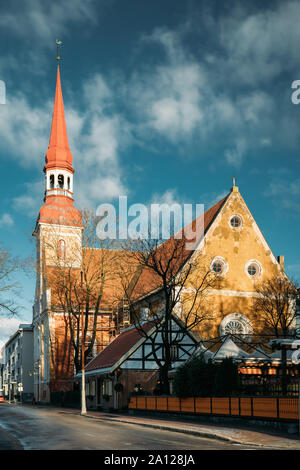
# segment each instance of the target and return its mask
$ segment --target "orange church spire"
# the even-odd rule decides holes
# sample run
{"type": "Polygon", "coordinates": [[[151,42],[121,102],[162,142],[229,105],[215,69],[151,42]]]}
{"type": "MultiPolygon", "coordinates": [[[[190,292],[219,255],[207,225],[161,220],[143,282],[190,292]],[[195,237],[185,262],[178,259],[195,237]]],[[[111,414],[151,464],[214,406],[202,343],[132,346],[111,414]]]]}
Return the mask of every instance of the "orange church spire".
{"type": "Polygon", "coordinates": [[[65,169],[75,173],[72,164],[73,157],[69,147],[65,117],[63,99],[61,85],[59,65],[57,67],[57,77],[56,88],[51,131],[48,150],[47,151],[45,159],[46,163],[44,170],[45,171],[49,169],[65,169]]]}
{"type": "MultiPolygon", "coordinates": [[[[55,98],[49,144],[45,159],[46,163],[44,167],[45,177],[45,194],[44,203],[40,209],[37,223],[65,225],[82,226],[82,217],[80,211],[74,207],[73,194],[73,186],[74,170],[72,164],[73,157],[69,147],[62,94],[59,65],[58,63],[57,68],[57,76],[55,98]]],[[[57,40],[57,61],[59,61],[59,47],[62,43],[57,40]]]]}

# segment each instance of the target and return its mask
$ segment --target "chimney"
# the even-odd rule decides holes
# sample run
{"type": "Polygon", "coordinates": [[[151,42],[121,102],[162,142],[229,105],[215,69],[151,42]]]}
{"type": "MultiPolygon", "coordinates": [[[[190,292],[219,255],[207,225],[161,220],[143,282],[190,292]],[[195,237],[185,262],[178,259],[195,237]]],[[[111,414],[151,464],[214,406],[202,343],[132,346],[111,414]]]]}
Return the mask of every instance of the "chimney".
{"type": "Polygon", "coordinates": [[[284,258],[284,256],[280,255],[282,256],[277,256],[277,260],[279,264],[283,271],[285,271],[284,258]]]}

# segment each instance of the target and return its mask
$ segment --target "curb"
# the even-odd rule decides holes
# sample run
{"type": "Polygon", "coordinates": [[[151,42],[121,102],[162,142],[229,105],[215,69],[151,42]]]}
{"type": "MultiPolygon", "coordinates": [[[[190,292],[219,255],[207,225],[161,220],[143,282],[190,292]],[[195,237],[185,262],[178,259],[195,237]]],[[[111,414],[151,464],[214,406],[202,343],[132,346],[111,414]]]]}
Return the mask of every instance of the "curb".
{"type": "Polygon", "coordinates": [[[236,444],[241,445],[250,446],[254,448],[262,448],[283,449],[290,450],[294,448],[291,446],[280,447],[276,445],[269,444],[262,444],[244,441],[239,440],[234,438],[226,437],[222,435],[216,433],[212,433],[201,431],[186,429],[175,428],[170,426],[164,425],[128,421],[123,419],[113,418],[98,417],[89,415],[81,415],[80,412],[76,413],[60,411],[62,413],[76,414],[85,418],[93,419],[103,421],[120,422],[120,423],[136,425],[146,427],[179,433],[187,434],[199,437],[202,437],[219,440],[236,444]]]}

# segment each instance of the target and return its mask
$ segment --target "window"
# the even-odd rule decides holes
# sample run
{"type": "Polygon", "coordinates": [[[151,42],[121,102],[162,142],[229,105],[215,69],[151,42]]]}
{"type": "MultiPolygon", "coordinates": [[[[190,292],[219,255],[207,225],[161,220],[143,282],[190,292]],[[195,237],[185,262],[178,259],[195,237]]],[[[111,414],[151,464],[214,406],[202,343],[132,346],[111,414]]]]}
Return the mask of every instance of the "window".
{"type": "Polygon", "coordinates": [[[230,222],[231,227],[235,229],[240,228],[242,225],[242,220],[240,216],[236,215],[235,215],[231,217],[230,222]]]}
{"type": "Polygon", "coordinates": [[[223,270],[223,264],[219,261],[215,261],[212,266],[212,270],[216,273],[221,273],[223,270]]]}
{"type": "Polygon", "coordinates": [[[225,275],[228,270],[228,265],[225,260],[221,257],[216,257],[212,260],[210,268],[215,274],[220,274],[225,275]]]}
{"type": "Polygon", "coordinates": [[[52,173],[50,176],[50,189],[53,189],[54,187],[54,176],[52,173]]]}
{"type": "Polygon", "coordinates": [[[245,268],[246,274],[247,274],[249,278],[254,279],[258,278],[261,274],[262,272],[262,268],[258,261],[254,260],[250,260],[246,265],[245,268]]]}
{"type": "Polygon", "coordinates": [[[62,238],[58,243],[58,258],[63,260],[65,259],[66,251],[66,244],[64,240],[62,238]]]}
{"type": "Polygon", "coordinates": [[[172,362],[173,361],[178,360],[178,355],[179,357],[178,350],[178,345],[171,345],[170,350],[170,354],[172,362]]]}
{"type": "Polygon", "coordinates": [[[253,332],[253,328],[249,319],[245,315],[238,313],[233,313],[225,316],[222,321],[219,328],[219,332],[221,337],[223,341],[226,339],[226,335],[235,335],[233,336],[244,338],[245,340],[250,339],[253,332]]]}
{"type": "Polygon", "coordinates": [[[68,177],[67,182],[67,187],[69,191],[70,189],[70,177],[68,177]]]}
{"type": "Polygon", "coordinates": [[[109,379],[104,379],[102,385],[102,395],[112,396],[112,381],[109,379]]]}
{"type": "Polygon", "coordinates": [[[58,187],[62,189],[64,188],[64,176],[61,174],[59,174],[58,177],[58,187]]]}
{"type": "Polygon", "coordinates": [[[250,276],[255,276],[257,273],[257,268],[255,264],[250,264],[252,265],[248,266],[248,272],[250,276]]]}
{"type": "MultiPolygon", "coordinates": [[[[174,344],[169,346],[169,352],[171,361],[177,361],[179,356],[178,344],[174,344]]],[[[163,359],[165,359],[166,355],[166,349],[167,348],[163,347],[163,359]]]]}

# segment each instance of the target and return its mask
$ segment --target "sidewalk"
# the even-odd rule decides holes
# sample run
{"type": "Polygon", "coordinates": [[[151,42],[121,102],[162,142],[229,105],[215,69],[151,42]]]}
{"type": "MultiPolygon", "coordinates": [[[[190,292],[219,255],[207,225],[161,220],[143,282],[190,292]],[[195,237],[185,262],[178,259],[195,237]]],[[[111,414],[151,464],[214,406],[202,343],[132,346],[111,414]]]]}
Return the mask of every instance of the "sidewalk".
{"type": "MultiPolygon", "coordinates": [[[[300,450],[300,435],[294,434],[291,438],[289,434],[277,433],[274,431],[251,430],[237,426],[235,427],[225,425],[201,424],[188,421],[159,418],[156,417],[127,415],[124,414],[89,411],[81,417],[86,418],[131,424],[176,432],[179,432],[201,437],[212,438],[239,444],[255,446],[260,449],[264,448],[277,449],[290,449],[300,450]]],[[[80,415],[80,411],[71,409],[63,409],[59,408],[59,413],[76,414],[80,415]]]]}

